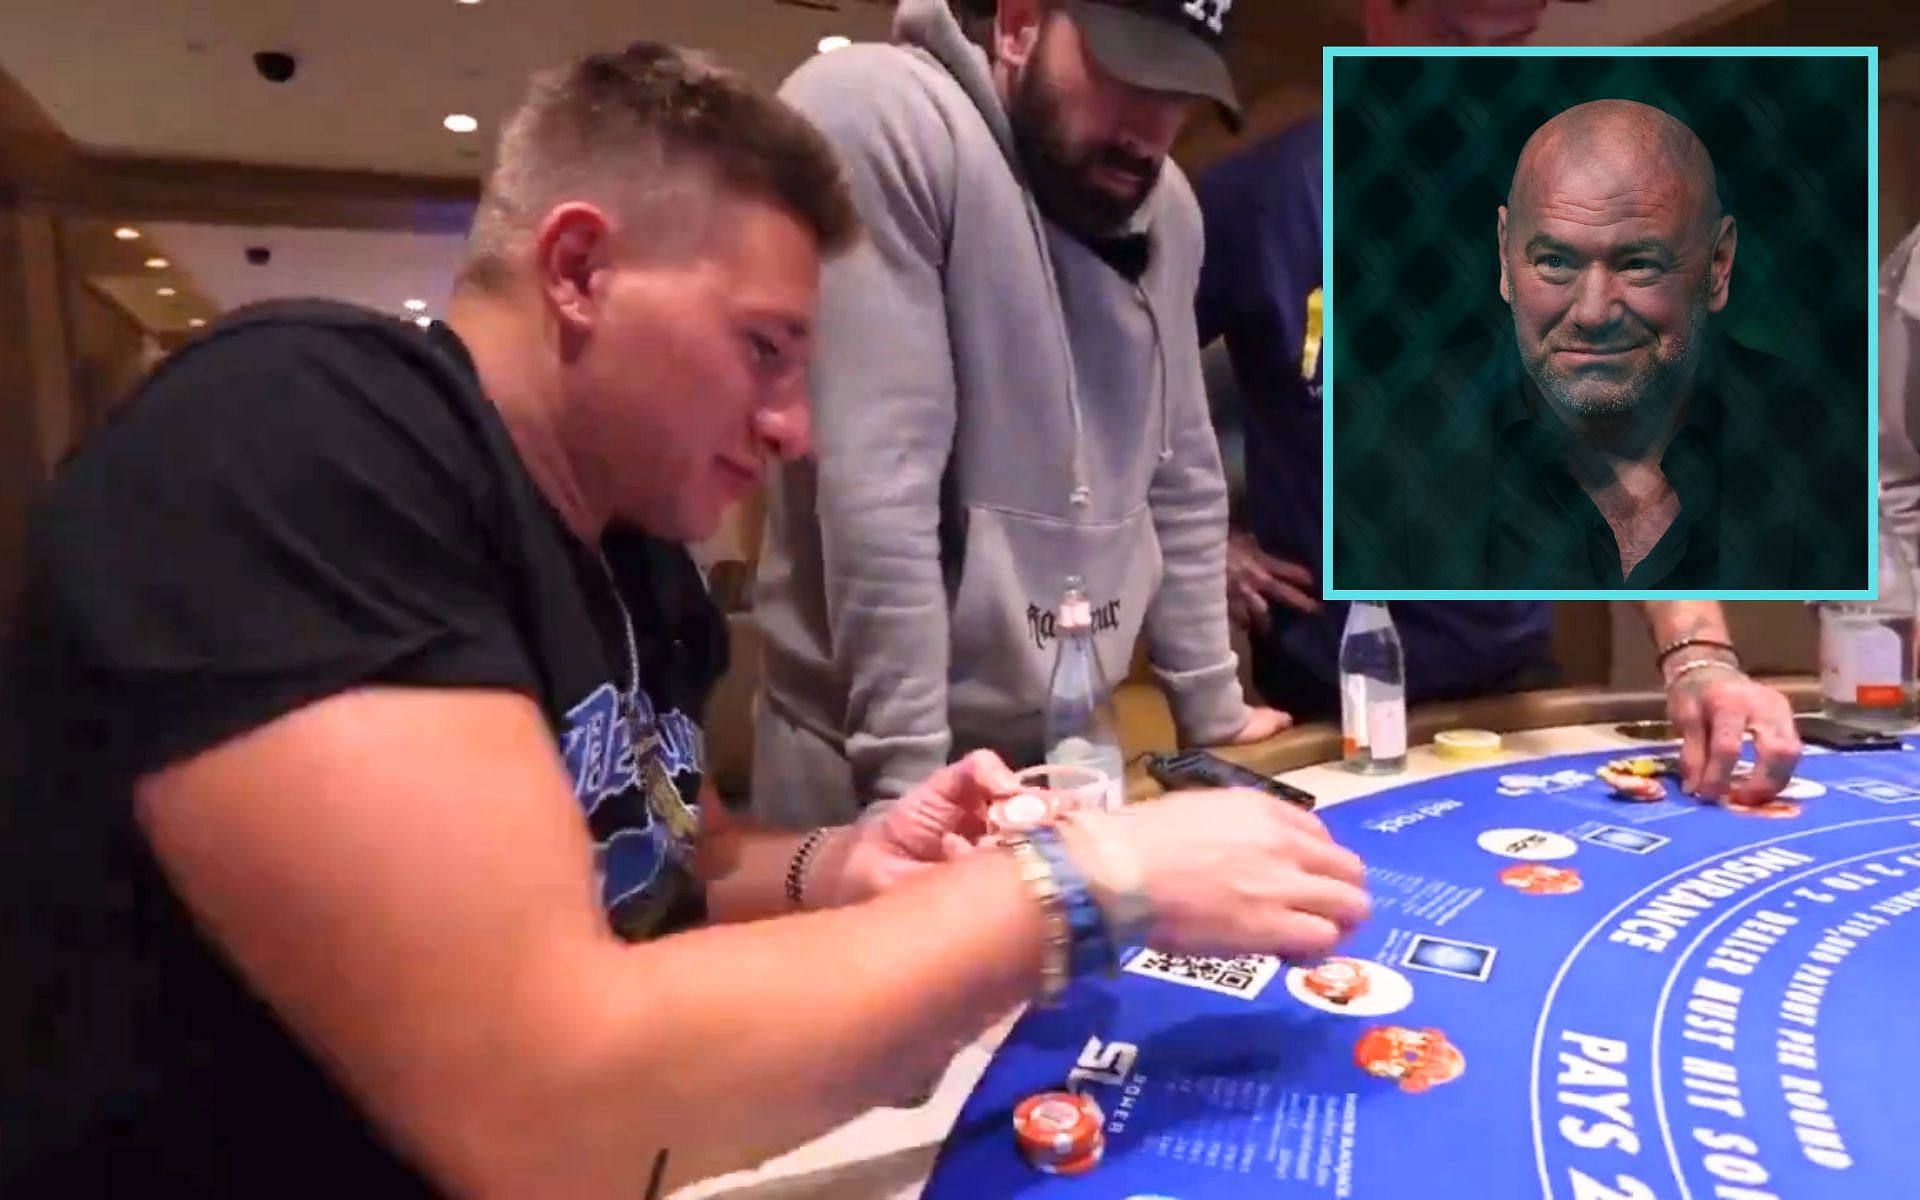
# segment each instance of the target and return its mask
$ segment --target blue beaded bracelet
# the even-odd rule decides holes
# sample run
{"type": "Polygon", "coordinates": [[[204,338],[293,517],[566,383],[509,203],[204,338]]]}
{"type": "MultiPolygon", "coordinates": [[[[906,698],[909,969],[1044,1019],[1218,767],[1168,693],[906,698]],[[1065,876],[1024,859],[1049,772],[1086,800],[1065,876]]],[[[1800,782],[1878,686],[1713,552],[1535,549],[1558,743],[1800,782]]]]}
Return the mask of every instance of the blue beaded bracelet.
{"type": "Polygon", "coordinates": [[[1117,965],[1117,957],[1102,910],[1093,895],[1085,874],[1073,860],[1059,834],[1051,829],[1038,829],[1028,835],[1028,841],[1046,863],[1059,890],[1069,933],[1069,975],[1074,978],[1113,971],[1117,965]]]}

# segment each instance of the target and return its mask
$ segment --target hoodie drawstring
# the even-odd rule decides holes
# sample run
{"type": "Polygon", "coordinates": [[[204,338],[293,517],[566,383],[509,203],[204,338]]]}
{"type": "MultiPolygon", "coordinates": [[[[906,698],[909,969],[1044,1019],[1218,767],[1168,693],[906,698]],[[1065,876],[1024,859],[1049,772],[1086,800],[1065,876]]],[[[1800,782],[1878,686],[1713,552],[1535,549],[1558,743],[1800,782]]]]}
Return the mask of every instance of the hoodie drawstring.
{"type": "Polygon", "coordinates": [[[1030,190],[1022,188],[1031,232],[1040,256],[1055,319],[1054,326],[1064,361],[1067,398],[1073,430],[1070,469],[1071,488],[1070,502],[1073,507],[1083,510],[1090,506],[1092,497],[1085,464],[1083,416],[1070,333],[1054,260],[1047,239],[1044,219],[1030,190]]]}

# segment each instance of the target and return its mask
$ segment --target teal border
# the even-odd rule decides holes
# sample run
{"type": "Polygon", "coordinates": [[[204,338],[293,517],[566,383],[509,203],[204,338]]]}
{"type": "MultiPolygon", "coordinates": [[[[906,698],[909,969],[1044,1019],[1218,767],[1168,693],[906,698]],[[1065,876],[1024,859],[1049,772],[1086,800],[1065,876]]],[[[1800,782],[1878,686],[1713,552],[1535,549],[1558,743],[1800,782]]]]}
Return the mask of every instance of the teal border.
{"type": "Polygon", "coordinates": [[[1324,370],[1323,421],[1323,562],[1328,570],[1325,597],[1332,600],[1781,600],[1878,599],[1878,474],[1878,260],[1879,214],[1878,47],[1671,46],[1375,47],[1326,46],[1323,55],[1323,261],[1322,265],[1324,370]],[[1333,135],[1334,63],[1339,58],[1400,57],[1624,57],[1773,57],[1864,58],[1867,63],[1867,131],[1868,169],[1867,278],[1869,419],[1867,431],[1870,493],[1867,570],[1873,586],[1865,590],[1831,592],[1744,590],[1620,590],[1616,591],[1406,590],[1362,591],[1333,587],[1333,406],[1336,385],[1333,329],[1338,310],[1333,275],[1334,202],[1333,135]]]}

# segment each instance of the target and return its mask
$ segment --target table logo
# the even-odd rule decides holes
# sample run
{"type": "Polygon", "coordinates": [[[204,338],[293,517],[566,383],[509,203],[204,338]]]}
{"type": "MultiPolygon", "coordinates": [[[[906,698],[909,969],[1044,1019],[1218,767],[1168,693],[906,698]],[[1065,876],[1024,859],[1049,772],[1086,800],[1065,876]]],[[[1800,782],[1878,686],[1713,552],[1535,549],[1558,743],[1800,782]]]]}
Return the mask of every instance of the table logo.
{"type": "Polygon", "coordinates": [[[1617,826],[1599,826],[1581,835],[1583,841],[1608,848],[1634,854],[1650,854],[1671,842],[1668,837],[1636,829],[1617,826]]]}
{"type": "Polygon", "coordinates": [[[1462,807],[1461,802],[1449,799],[1436,801],[1405,811],[1365,823],[1364,828],[1383,833],[1396,833],[1412,825],[1431,818],[1437,818],[1462,807]]]}
{"type": "Polygon", "coordinates": [[[1510,829],[1486,830],[1475,839],[1481,849],[1500,856],[1533,862],[1548,861],[1571,857],[1579,849],[1573,840],[1561,834],[1538,830],[1510,829]]]}
{"type": "Polygon", "coordinates": [[[1833,788],[1882,804],[1899,804],[1920,801],[1920,791],[1901,784],[1867,778],[1856,778],[1835,783],[1833,788]]]}
{"type": "Polygon", "coordinates": [[[1090,1037],[1081,1052],[1075,1066],[1067,1077],[1067,1090],[1079,1093],[1084,1084],[1094,1083],[1117,1087],[1123,1086],[1137,1063],[1139,1052],[1137,1045],[1118,1041],[1104,1042],[1097,1037],[1090,1037]]]}
{"type": "Polygon", "coordinates": [[[1565,769],[1548,775],[1507,774],[1499,777],[1498,794],[1505,796],[1523,796],[1533,794],[1552,794],[1573,790],[1595,778],[1592,774],[1571,769],[1565,769]]]}

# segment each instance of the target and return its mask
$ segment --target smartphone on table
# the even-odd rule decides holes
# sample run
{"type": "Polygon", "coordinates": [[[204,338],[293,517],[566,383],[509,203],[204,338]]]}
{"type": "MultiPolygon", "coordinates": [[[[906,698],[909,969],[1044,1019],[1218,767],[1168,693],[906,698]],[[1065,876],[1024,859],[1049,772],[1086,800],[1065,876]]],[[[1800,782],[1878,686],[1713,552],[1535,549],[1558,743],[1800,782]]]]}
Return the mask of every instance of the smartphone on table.
{"type": "Polygon", "coordinates": [[[1188,750],[1172,754],[1155,754],[1148,757],[1148,773],[1168,791],[1214,788],[1248,788],[1265,792],[1305,811],[1312,811],[1317,803],[1316,797],[1302,789],[1261,774],[1203,750],[1188,750]]]}

